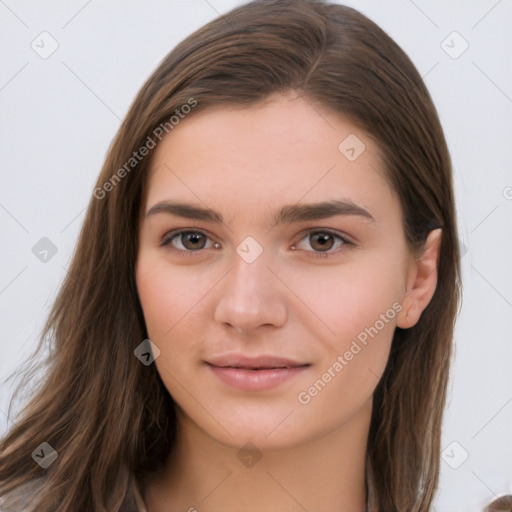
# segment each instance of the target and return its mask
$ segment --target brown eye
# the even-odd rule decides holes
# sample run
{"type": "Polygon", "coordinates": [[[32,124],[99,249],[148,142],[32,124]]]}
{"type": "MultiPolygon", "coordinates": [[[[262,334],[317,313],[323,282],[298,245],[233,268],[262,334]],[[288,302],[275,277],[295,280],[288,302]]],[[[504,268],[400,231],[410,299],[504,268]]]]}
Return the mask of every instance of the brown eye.
{"type": "MultiPolygon", "coordinates": [[[[184,253],[191,252],[198,252],[203,249],[208,249],[212,244],[212,240],[204,233],[196,231],[180,231],[168,235],[161,243],[162,246],[170,246],[175,249],[184,253]]],[[[214,248],[217,244],[213,244],[214,248]]]]}
{"type": "Polygon", "coordinates": [[[348,240],[343,236],[337,233],[326,230],[310,230],[300,241],[300,242],[292,247],[293,251],[299,249],[316,257],[323,257],[334,256],[348,248],[350,246],[354,246],[354,243],[348,240]]]}
{"type": "Polygon", "coordinates": [[[206,243],[206,237],[202,233],[194,232],[187,232],[181,234],[181,240],[184,247],[188,250],[192,250],[203,249],[206,243]]]}
{"type": "Polygon", "coordinates": [[[334,238],[332,234],[323,232],[317,232],[309,235],[310,244],[312,248],[316,251],[327,251],[331,249],[334,245],[334,238]]]}

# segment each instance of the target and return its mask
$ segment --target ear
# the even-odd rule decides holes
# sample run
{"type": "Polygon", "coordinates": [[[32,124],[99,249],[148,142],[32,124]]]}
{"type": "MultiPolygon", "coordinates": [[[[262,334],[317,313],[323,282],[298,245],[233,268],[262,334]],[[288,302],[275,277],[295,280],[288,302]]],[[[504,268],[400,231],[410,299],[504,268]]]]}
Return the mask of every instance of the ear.
{"type": "Polygon", "coordinates": [[[433,296],[437,285],[438,269],[438,263],[440,251],[442,234],[442,229],[440,228],[431,231],[428,235],[423,253],[419,259],[414,259],[411,263],[408,276],[406,291],[402,299],[402,309],[397,317],[397,326],[404,329],[412,327],[417,323],[422,313],[429,303],[433,296]]]}

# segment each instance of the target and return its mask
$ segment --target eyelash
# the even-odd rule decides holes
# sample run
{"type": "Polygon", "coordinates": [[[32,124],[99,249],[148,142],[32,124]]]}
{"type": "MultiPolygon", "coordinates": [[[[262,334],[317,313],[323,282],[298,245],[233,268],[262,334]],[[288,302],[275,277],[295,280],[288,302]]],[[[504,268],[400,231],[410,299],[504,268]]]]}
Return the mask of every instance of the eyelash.
{"type": "MultiPolygon", "coordinates": [[[[301,238],[300,237],[299,243],[306,239],[313,234],[319,233],[328,235],[342,242],[340,247],[347,246],[354,246],[354,244],[346,238],[333,231],[326,229],[324,230],[318,229],[310,230],[301,238]]],[[[187,229],[168,233],[164,238],[160,244],[161,247],[167,247],[171,246],[173,240],[183,234],[200,234],[210,239],[211,239],[204,231],[187,229]]],[[[337,250],[331,251],[304,251],[311,254],[311,256],[324,259],[333,256],[343,250],[339,248],[337,250]]],[[[201,255],[206,249],[191,250],[185,249],[177,249],[173,247],[172,249],[179,253],[184,257],[201,255]]],[[[292,245],[295,247],[296,244],[292,245]]]]}

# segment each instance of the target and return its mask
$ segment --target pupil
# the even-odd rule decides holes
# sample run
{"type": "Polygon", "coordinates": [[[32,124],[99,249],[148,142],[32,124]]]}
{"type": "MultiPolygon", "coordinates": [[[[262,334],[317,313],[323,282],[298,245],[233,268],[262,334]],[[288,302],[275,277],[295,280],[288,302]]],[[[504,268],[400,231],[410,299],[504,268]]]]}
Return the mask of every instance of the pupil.
{"type": "MultiPolygon", "coordinates": [[[[185,235],[185,241],[194,246],[194,247],[191,248],[197,248],[198,243],[200,244],[203,235],[199,233],[189,233],[185,235]]],[[[184,245],[186,246],[186,242],[184,245]]],[[[202,248],[202,247],[203,246],[199,247],[202,248]]],[[[203,244],[204,246],[204,241],[203,244]]]]}
{"type": "Polygon", "coordinates": [[[330,249],[332,246],[333,241],[331,235],[323,233],[319,234],[317,234],[313,235],[313,238],[312,247],[316,249],[325,250],[323,251],[330,249]],[[315,247],[315,244],[318,244],[318,247],[315,247]]]}

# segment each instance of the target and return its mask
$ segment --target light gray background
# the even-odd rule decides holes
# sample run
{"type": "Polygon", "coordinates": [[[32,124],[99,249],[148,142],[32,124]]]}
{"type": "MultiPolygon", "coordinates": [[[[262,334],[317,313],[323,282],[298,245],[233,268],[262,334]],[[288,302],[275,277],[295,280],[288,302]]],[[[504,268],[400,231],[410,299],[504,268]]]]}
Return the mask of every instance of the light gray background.
{"type": "MultiPolygon", "coordinates": [[[[0,94],[1,186],[0,193],[1,269],[0,273],[1,357],[0,433],[12,424],[7,415],[12,386],[2,383],[35,347],[42,324],[67,269],[92,189],[110,143],[138,89],[168,51],[193,30],[240,3],[232,0],[110,1],[103,0],[48,2],[0,0],[0,94]],[[44,236],[54,243],[59,251],[45,263],[36,258],[31,249],[44,236]],[[39,35],[46,30],[60,46],[45,60],[30,45],[42,52],[51,50],[51,39],[39,35]]],[[[464,299],[456,330],[456,351],[443,432],[443,456],[441,482],[435,508],[438,512],[477,511],[497,495],[512,491],[512,281],[510,267],[512,259],[512,65],[512,0],[450,1],[405,0],[387,1],[352,0],[344,3],[356,7],[384,28],[411,57],[427,84],[438,109],[452,155],[461,240],[468,249],[463,257],[464,299]],[[457,58],[452,58],[464,48],[464,39],[470,47],[457,58]]]]}

